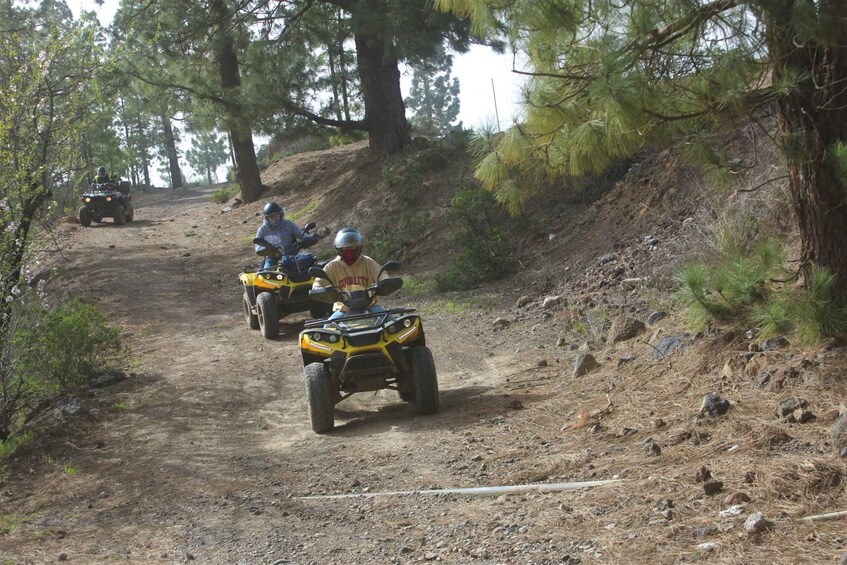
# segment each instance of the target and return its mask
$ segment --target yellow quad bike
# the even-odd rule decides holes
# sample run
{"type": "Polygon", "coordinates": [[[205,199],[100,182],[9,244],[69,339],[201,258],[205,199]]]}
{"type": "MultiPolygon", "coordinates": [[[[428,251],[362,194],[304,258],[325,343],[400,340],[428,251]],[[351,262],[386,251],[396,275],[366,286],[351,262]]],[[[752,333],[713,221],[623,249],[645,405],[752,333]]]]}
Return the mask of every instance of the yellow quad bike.
{"type": "MultiPolygon", "coordinates": [[[[309,254],[288,255],[277,265],[266,268],[245,267],[243,272],[239,276],[239,280],[243,286],[243,311],[246,323],[250,329],[260,329],[264,338],[273,339],[279,335],[279,319],[293,313],[308,311],[312,318],[326,317],[331,311],[331,306],[309,299],[309,293],[315,278],[308,273],[309,266],[322,263],[309,254]]],[[[257,252],[258,256],[282,258],[282,252],[262,238],[254,238],[253,243],[262,246],[257,252]]],[[[307,233],[316,226],[311,222],[303,228],[308,237],[297,244],[298,251],[312,245],[318,240],[307,233]]]]}
{"type": "MultiPolygon", "coordinates": [[[[399,277],[391,277],[379,281],[365,290],[351,291],[339,291],[333,286],[315,289],[310,292],[311,299],[328,304],[340,301],[350,309],[343,317],[333,320],[309,320],[300,334],[300,347],[304,365],[306,390],[312,429],[319,434],[332,430],[334,426],[334,405],[355,393],[385,389],[397,390],[402,401],[413,402],[417,413],[423,415],[435,413],[439,406],[438,386],[435,366],[431,350],[426,346],[424,331],[420,317],[413,314],[414,309],[400,308],[378,311],[367,311],[374,297],[388,295],[402,288],[403,280],[399,277]]],[[[309,270],[311,275],[332,282],[322,268],[314,267],[309,270]]],[[[399,268],[399,263],[392,261],[382,266],[380,273],[399,268]]]]}

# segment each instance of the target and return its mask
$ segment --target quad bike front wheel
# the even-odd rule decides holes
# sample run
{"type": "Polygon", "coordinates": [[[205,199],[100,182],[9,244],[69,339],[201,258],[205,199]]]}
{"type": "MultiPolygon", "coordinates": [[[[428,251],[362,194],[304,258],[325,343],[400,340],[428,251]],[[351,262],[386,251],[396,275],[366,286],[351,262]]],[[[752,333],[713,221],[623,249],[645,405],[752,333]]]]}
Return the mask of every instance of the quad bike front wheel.
{"type": "Polygon", "coordinates": [[[272,339],[277,337],[279,333],[279,318],[277,309],[276,298],[272,293],[266,292],[262,292],[256,296],[256,303],[258,314],[258,324],[263,336],[268,339],[272,339]]]}
{"type": "Polygon", "coordinates": [[[319,434],[327,433],[334,428],[334,407],[331,382],[329,374],[323,363],[317,362],[305,366],[305,382],[310,418],[313,431],[319,434]]]}
{"type": "Polygon", "coordinates": [[[260,328],[259,319],[257,315],[252,313],[251,303],[246,288],[243,294],[243,309],[245,320],[249,328],[253,330],[256,330],[260,328]]]}
{"type": "Polygon", "coordinates": [[[78,214],[78,218],[81,226],[87,227],[91,225],[92,221],[92,212],[86,207],[84,206],[79,209],[78,214]]]}
{"type": "Polygon", "coordinates": [[[126,210],[123,205],[116,205],[114,209],[113,215],[114,223],[117,225],[122,225],[126,223],[126,210]]]}
{"type": "Polygon", "coordinates": [[[435,366],[431,351],[425,346],[417,346],[410,349],[410,359],[414,384],[414,401],[416,412],[422,415],[432,414],[438,411],[439,403],[438,385],[435,366]]]}
{"type": "Polygon", "coordinates": [[[126,213],[125,218],[126,222],[130,222],[134,220],[134,210],[133,206],[129,203],[127,203],[126,213]]]}

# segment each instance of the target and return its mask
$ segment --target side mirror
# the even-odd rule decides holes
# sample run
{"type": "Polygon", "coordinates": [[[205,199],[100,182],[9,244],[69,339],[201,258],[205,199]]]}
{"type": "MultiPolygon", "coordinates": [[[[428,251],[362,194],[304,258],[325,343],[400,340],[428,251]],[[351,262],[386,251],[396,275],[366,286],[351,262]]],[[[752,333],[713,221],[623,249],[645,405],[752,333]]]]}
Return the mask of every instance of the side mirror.
{"type": "Polygon", "coordinates": [[[315,228],[316,227],[316,223],[314,222],[310,222],[306,224],[303,229],[304,232],[307,232],[315,228]]]}
{"type": "Polygon", "coordinates": [[[397,270],[401,267],[400,263],[396,261],[388,261],[379,270],[377,278],[379,279],[383,272],[389,272],[397,270]]]}
{"type": "Polygon", "coordinates": [[[311,277],[323,279],[332,283],[332,281],[325,271],[321,267],[309,267],[308,273],[311,277]]]}
{"type": "Polygon", "coordinates": [[[311,289],[308,294],[310,299],[316,302],[328,304],[332,304],[338,301],[340,297],[340,293],[334,287],[330,286],[331,287],[323,287],[311,289]]]}
{"type": "Polygon", "coordinates": [[[376,285],[375,294],[379,296],[386,296],[395,292],[403,286],[403,279],[400,277],[392,277],[377,281],[376,285]]]}

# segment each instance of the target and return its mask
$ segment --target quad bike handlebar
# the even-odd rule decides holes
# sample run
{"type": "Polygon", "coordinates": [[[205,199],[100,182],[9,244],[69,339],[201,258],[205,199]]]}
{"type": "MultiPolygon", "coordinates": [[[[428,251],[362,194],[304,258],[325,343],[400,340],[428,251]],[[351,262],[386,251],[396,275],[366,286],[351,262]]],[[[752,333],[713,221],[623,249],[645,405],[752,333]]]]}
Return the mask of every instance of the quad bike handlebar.
{"type": "Polygon", "coordinates": [[[285,255],[294,255],[298,251],[312,246],[318,241],[318,237],[308,232],[316,227],[315,222],[309,222],[304,226],[303,230],[305,237],[300,240],[294,242],[295,253],[285,253],[284,249],[275,246],[263,238],[257,237],[252,240],[253,244],[261,246],[256,252],[258,256],[279,258],[285,255]]]}
{"type": "MultiPolygon", "coordinates": [[[[318,302],[330,304],[341,302],[352,311],[363,311],[368,307],[376,296],[388,296],[403,287],[403,279],[399,277],[391,277],[377,280],[374,284],[364,290],[344,291],[338,289],[332,284],[332,280],[321,267],[312,267],[308,270],[310,276],[330,281],[330,286],[315,288],[309,291],[309,297],[318,302]]],[[[389,261],[380,268],[378,278],[384,272],[398,269],[401,265],[395,261],[389,261]]]]}

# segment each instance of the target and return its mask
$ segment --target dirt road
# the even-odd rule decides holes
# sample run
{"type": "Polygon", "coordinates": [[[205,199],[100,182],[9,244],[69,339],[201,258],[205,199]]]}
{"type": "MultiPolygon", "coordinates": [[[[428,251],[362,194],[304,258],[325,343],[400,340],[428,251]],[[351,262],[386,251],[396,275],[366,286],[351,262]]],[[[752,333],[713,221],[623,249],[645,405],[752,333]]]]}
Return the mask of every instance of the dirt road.
{"type": "MultiPolygon", "coordinates": [[[[481,422],[496,421],[509,405],[502,397],[503,374],[516,371],[516,360],[469,347],[460,314],[426,316],[427,335],[436,357],[441,389],[441,412],[421,418],[392,391],[351,397],[337,407],[337,431],[322,437],[310,431],[296,336],[304,317],[285,320],[279,340],[269,341],[247,327],[240,312],[239,266],[253,261],[248,243],[255,224],[228,218],[200,190],[173,193],[138,197],[136,220],[121,228],[108,222],[87,228],[69,226],[72,242],[66,256],[63,284],[98,304],[121,330],[132,352],[131,378],[86,401],[90,415],[78,438],[66,441],[61,457],[32,469],[42,480],[31,482],[13,480],[11,501],[25,501],[25,523],[1,541],[6,563],[51,562],[63,556],[76,563],[108,563],[131,558],[153,564],[195,560],[202,563],[347,562],[429,561],[445,554],[477,558],[531,554],[517,542],[490,551],[478,537],[495,517],[513,506],[507,501],[458,500],[454,497],[409,497],[316,501],[294,498],[313,494],[374,492],[486,485],[483,456],[494,449],[477,441],[468,428],[481,422]],[[61,472],[66,465],[79,474],[61,472]]],[[[547,555],[547,544],[534,550],[547,555]]]]}
{"type": "MultiPolygon", "coordinates": [[[[419,563],[731,563],[834,562],[847,544],[838,523],[806,524],[797,517],[843,507],[842,469],[824,450],[827,424],[785,428],[768,414],[780,394],[752,388],[743,373],[722,385],[734,404],[729,416],[709,421],[693,418],[704,392],[715,388],[723,361],[748,354],[743,344],[707,336],[686,356],[659,363],[651,360],[652,346],[637,339],[597,353],[603,368],[582,379],[571,378],[569,349],[557,347],[557,322],[540,308],[506,311],[525,290],[508,281],[484,291],[489,310],[425,295],[395,295],[385,304],[420,308],[439,374],[441,411],[421,418],[392,391],[353,396],[336,407],[336,431],[319,437],[310,431],[297,338],[304,316],[284,320],[281,337],[271,342],[246,326],[241,310],[240,268],[254,261],[250,241],[260,220],[254,207],[225,208],[210,202],[208,188],[136,196],[136,221],[122,227],[107,224],[61,226],[59,236],[68,242],[57,285],[98,305],[120,329],[131,352],[125,381],[83,397],[83,410],[55,434],[43,434],[9,463],[9,475],[0,478],[0,564],[83,563],[324,564],[419,563]],[[586,490],[508,496],[412,495],[317,499],[307,497],[620,478],[619,484],[586,490]],[[707,466],[725,483],[725,494],[711,497],[694,477],[707,466]],[[750,535],[743,528],[747,515],[762,510],[774,529],[750,535]],[[733,497],[750,500],[741,513],[722,516],[733,497]],[[513,324],[499,331],[494,318],[505,315],[513,324]],[[661,456],[644,448],[661,443],[661,456]]],[[[821,355],[797,366],[811,367],[794,394],[842,396],[843,357],[821,355]]],[[[760,355],[762,364],[780,362],[781,352],[760,355]]]]}

